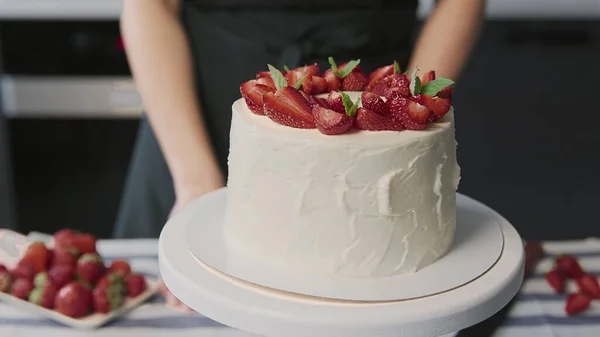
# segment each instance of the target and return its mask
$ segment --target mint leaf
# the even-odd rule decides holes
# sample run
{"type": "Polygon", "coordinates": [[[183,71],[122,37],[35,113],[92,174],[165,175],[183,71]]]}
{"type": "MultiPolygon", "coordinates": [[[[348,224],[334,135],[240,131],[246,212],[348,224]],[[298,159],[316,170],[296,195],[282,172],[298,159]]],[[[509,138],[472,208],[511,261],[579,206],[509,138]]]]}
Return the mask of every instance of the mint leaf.
{"type": "Polygon", "coordinates": [[[287,81],[281,72],[276,68],[270,64],[268,64],[268,68],[270,72],[272,78],[275,84],[276,88],[278,90],[287,86],[287,81]]]}
{"type": "Polygon", "coordinates": [[[394,61],[394,74],[399,74],[401,71],[399,63],[396,61],[394,61]]]}
{"type": "Polygon", "coordinates": [[[446,78],[441,77],[431,81],[424,85],[420,93],[431,96],[435,96],[437,94],[442,90],[454,84],[455,82],[451,80],[446,78]]]}
{"type": "Polygon", "coordinates": [[[349,61],[343,69],[339,71],[338,72],[337,76],[341,78],[344,78],[350,74],[360,63],[360,59],[356,60],[349,61]]]}
{"type": "Polygon", "coordinates": [[[290,68],[286,65],[283,66],[283,67],[286,72],[289,72],[290,70],[290,68]]]}
{"type": "Polygon", "coordinates": [[[348,115],[348,113],[354,104],[351,99],[346,93],[342,92],[340,92],[340,93],[342,97],[342,101],[346,112],[348,115]]]}
{"type": "Polygon", "coordinates": [[[304,76],[297,81],[297,82],[293,84],[293,86],[295,89],[299,89],[302,85],[306,78],[307,78],[308,74],[304,74],[304,76]]]}
{"type": "Polygon", "coordinates": [[[360,96],[355,103],[353,105],[349,111],[346,111],[346,114],[351,117],[355,116],[358,108],[361,101],[361,100],[360,96]]]}
{"type": "Polygon", "coordinates": [[[418,67],[415,67],[412,72],[410,78],[410,85],[409,87],[412,95],[416,95],[420,93],[421,91],[421,84],[420,79],[417,75],[418,71],[418,67]]]}
{"type": "Polygon", "coordinates": [[[328,60],[329,64],[330,62],[331,69],[334,74],[334,75],[338,76],[338,69],[334,59],[332,58],[334,57],[329,57],[328,60]]]}

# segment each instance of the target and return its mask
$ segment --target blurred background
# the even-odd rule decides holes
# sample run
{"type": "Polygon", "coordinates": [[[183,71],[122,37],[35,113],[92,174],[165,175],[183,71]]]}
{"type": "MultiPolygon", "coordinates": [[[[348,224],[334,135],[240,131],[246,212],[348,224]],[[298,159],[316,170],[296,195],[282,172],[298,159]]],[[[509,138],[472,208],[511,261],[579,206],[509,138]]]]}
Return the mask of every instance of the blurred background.
{"type": "MultiPolygon", "coordinates": [[[[513,223],[526,239],[564,239],[600,236],[600,221],[597,216],[600,201],[599,146],[597,91],[600,76],[600,0],[488,0],[487,25],[457,88],[454,103],[457,110],[457,134],[463,177],[459,191],[491,206],[513,223]]],[[[142,107],[129,72],[119,32],[118,18],[121,4],[120,0],[0,0],[0,227],[9,227],[24,232],[33,230],[49,232],[65,227],[84,228],[102,238],[111,234],[142,107]]],[[[422,0],[419,12],[422,19],[432,10],[434,0],[422,0]]]]}

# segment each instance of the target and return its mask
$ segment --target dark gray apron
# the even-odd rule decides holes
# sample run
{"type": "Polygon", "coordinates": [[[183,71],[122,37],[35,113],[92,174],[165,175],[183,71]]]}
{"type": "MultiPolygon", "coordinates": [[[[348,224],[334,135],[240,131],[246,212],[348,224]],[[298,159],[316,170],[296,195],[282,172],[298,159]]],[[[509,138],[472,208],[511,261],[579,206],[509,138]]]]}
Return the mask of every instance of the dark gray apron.
{"type": "MultiPolygon", "coordinates": [[[[240,97],[239,88],[240,83],[254,77],[257,71],[266,69],[267,62],[280,67],[286,66],[293,67],[317,62],[323,71],[328,68],[327,57],[332,56],[341,62],[352,59],[360,58],[362,68],[368,71],[396,60],[402,65],[407,64],[415,21],[418,0],[376,0],[351,3],[347,1],[320,1],[318,5],[306,1],[290,0],[271,1],[270,6],[259,6],[260,1],[237,1],[244,4],[244,8],[227,9],[206,5],[206,1],[196,0],[184,1],[181,19],[190,42],[194,60],[198,95],[220,167],[226,176],[232,103],[240,97]]],[[[121,238],[148,237],[158,237],[175,200],[172,179],[160,149],[147,120],[142,119],[116,223],[115,236],[121,238]]]]}

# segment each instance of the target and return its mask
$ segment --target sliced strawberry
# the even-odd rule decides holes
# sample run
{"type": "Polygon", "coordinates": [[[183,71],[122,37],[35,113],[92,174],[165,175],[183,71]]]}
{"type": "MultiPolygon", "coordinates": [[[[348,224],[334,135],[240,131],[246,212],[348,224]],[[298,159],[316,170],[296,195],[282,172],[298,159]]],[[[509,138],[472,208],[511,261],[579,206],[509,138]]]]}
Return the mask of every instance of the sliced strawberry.
{"type": "Polygon", "coordinates": [[[270,92],[264,95],[263,100],[265,114],[277,123],[295,128],[311,129],[316,127],[314,119],[312,115],[311,107],[305,97],[295,88],[289,86],[279,90],[274,93],[270,92]]]}
{"type": "Polygon", "coordinates": [[[555,261],[557,269],[561,271],[567,278],[577,279],[581,277],[585,274],[583,270],[577,260],[573,256],[567,255],[562,255],[564,256],[557,257],[555,261]]]}
{"type": "Polygon", "coordinates": [[[565,285],[566,281],[564,277],[561,272],[556,269],[554,269],[547,273],[546,272],[545,278],[546,282],[553,288],[555,292],[559,293],[563,293],[565,290],[565,285]]]}
{"type": "Polygon", "coordinates": [[[354,71],[342,79],[341,83],[341,87],[343,91],[363,91],[367,85],[368,79],[363,73],[354,71]]]}
{"type": "MultiPolygon", "coordinates": [[[[264,115],[263,101],[263,97],[266,93],[275,91],[273,89],[265,85],[259,84],[255,84],[248,92],[242,94],[247,106],[252,112],[258,115],[264,115]]],[[[241,90],[243,93],[244,89],[243,87],[248,84],[243,84],[241,90]]],[[[255,79],[251,81],[256,81],[255,79]]]]}
{"type": "Polygon", "coordinates": [[[432,96],[426,95],[422,95],[423,99],[423,104],[433,112],[433,120],[437,120],[445,115],[449,111],[451,106],[450,99],[448,99],[432,96]]]}
{"type": "Polygon", "coordinates": [[[317,76],[312,76],[312,79],[311,94],[314,95],[320,94],[326,92],[328,88],[328,85],[326,81],[323,77],[317,76]]]}
{"type": "Polygon", "coordinates": [[[431,110],[424,105],[423,95],[418,95],[411,97],[408,102],[406,111],[408,116],[414,121],[420,124],[427,124],[431,122],[433,114],[431,110]]]}
{"type": "Polygon", "coordinates": [[[328,96],[327,101],[330,109],[331,109],[339,113],[345,114],[345,107],[343,103],[342,96],[338,91],[332,91],[328,96]]]}
{"type": "Polygon", "coordinates": [[[389,113],[394,115],[399,116],[406,114],[406,110],[408,102],[408,100],[397,92],[392,92],[387,96],[386,105],[386,109],[389,113]]]}
{"type": "Polygon", "coordinates": [[[389,83],[389,88],[386,93],[386,97],[391,91],[395,91],[401,94],[402,96],[407,97],[411,95],[410,88],[410,81],[405,75],[401,74],[393,74],[386,78],[389,83]]]}
{"type": "Polygon", "coordinates": [[[341,86],[341,82],[339,78],[335,75],[331,69],[327,69],[329,70],[326,70],[323,76],[323,77],[326,81],[327,85],[327,90],[330,91],[337,91],[339,90],[341,86]]]}
{"type": "Polygon", "coordinates": [[[288,85],[291,86],[295,85],[303,76],[304,75],[301,69],[300,70],[296,68],[291,70],[285,75],[286,79],[288,85]]]}
{"type": "Polygon", "coordinates": [[[307,74],[306,74],[303,82],[301,86],[301,88],[302,92],[307,93],[305,94],[311,95],[313,79],[313,75],[307,74]]]}
{"type": "Polygon", "coordinates": [[[339,113],[330,109],[328,109],[317,104],[312,107],[314,117],[317,129],[322,133],[326,135],[337,135],[342,134],[346,132],[352,128],[354,122],[354,118],[347,115],[339,113]]]}
{"type": "Polygon", "coordinates": [[[588,309],[591,303],[591,299],[586,295],[579,293],[574,294],[569,294],[566,301],[565,308],[565,312],[570,316],[583,312],[588,309]]]}
{"type": "Polygon", "coordinates": [[[431,70],[433,71],[430,71],[421,75],[420,78],[421,85],[423,86],[436,78],[435,71],[431,70]]]}
{"type": "MultiPolygon", "coordinates": [[[[361,68],[360,65],[357,65],[352,71],[352,73],[363,73],[361,68]]],[[[338,67],[338,70],[341,71],[347,66],[349,62],[346,62],[344,63],[338,67]]]]}
{"type": "Polygon", "coordinates": [[[358,108],[356,116],[355,124],[358,129],[370,131],[401,131],[403,127],[398,116],[394,115],[383,115],[369,110],[364,108],[358,108]]]}
{"type": "Polygon", "coordinates": [[[377,69],[370,73],[368,77],[368,81],[367,90],[370,90],[375,83],[380,80],[394,73],[394,65],[392,64],[390,65],[384,66],[377,69]]]}
{"type": "Polygon", "coordinates": [[[581,292],[593,298],[600,299],[600,285],[596,276],[587,274],[577,279],[576,282],[581,292]]]}
{"type": "Polygon", "coordinates": [[[255,83],[267,86],[272,89],[275,90],[276,90],[276,86],[272,78],[273,77],[263,77],[256,80],[257,82],[255,83]]]}
{"type": "Polygon", "coordinates": [[[271,78],[271,75],[269,71],[261,71],[256,74],[256,79],[265,78],[271,78]]]}
{"type": "Polygon", "coordinates": [[[319,67],[317,63],[314,63],[314,64],[296,68],[297,69],[301,70],[304,74],[305,73],[316,76],[320,76],[320,71],[319,67]]]}
{"type": "Polygon", "coordinates": [[[436,96],[441,98],[452,99],[453,89],[452,87],[447,87],[438,92],[436,96]]]}
{"type": "Polygon", "coordinates": [[[308,101],[312,104],[310,105],[319,105],[328,109],[330,109],[330,106],[328,100],[324,98],[316,96],[311,96],[311,100],[313,101],[308,101]]]}
{"type": "Polygon", "coordinates": [[[361,99],[362,105],[365,109],[370,110],[377,113],[386,115],[390,113],[387,109],[386,103],[382,100],[380,96],[373,93],[367,92],[363,92],[361,95],[361,99]]]}

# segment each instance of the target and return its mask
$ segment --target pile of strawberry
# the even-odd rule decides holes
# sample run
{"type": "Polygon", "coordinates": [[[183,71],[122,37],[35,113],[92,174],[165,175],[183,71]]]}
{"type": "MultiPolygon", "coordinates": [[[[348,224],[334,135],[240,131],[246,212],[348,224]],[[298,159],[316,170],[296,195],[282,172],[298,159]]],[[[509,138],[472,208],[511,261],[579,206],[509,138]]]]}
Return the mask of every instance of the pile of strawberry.
{"type": "Polygon", "coordinates": [[[597,277],[594,275],[586,273],[580,265],[575,257],[568,255],[564,255],[556,258],[554,268],[545,275],[545,279],[552,289],[557,293],[565,293],[568,280],[573,280],[577,287],[577,291],[573,293],[568,294],[565,306],[565,310],[568,315],[575,315],[585,311],[590,307],[592,299],[600,299],[600,286],[597,277]]]}
{"type": "Polygon", "coordinates": [[[89,234],[75,232],[69,229],[63,229],[53,235],[54,246],[50,248],[41,242],[35,242],[30,245],[21,259],[11,271],[0,264],[0,291],[49,309],[53,309],[69,317],[78,318],[94,313],[107,313],[121,307],[127,297],[133,298],[138,296],[146,290],[147,286],[144,277],[131,271],[130,265],[125,260],[114,260],[107,267],[96,251],[96,238],[89,234]]]}
{"type": "Polygon", "coordinates": [[[250,110],[257,115],[265,115],[277,123],[294,128],[309,129],[316,129],[327,135],[337,135],[345,133],[354,128],[367,131],[382,131],[423,130],[446,114],[451,109],[452,89],[453,81],[445,78],[437,78],[433,70],[418,77],[418,70],[414,69],[410,74],[401,72],[397,62],[379,68],[367,75],[359,65],[361,60],[354,60],[337,66],[333,58],[329,58],[331,67],[321,74],[317,64],[281,71],[269,64],[269,71],[258,72],[255,79],[244,82],[240,87],[241,94],[250,110]],[[354,103],[344,91],[355,91],[362,92],[361,97],[354,103]]]}

